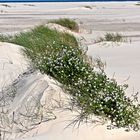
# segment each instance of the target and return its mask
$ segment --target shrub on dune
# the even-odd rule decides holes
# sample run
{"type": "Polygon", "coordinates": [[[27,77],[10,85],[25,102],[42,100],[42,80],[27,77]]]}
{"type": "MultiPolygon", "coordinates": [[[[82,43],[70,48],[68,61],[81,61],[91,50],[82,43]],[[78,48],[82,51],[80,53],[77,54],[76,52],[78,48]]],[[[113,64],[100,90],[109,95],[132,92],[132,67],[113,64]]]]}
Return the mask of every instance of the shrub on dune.
{"type": "Polygon", "coordinates": [[[126,85],[119,85],[115,80],[109,79],[105,73],[101,68],[96,72],[87,60],[85,60],[85,56],[82,49],[79,47],[75,37],[66,33],[61,33],[54,30],[51,30],[44,26],[40,26],[28,32],[19,34],[15,36],[9,37],[9,41],[6,37],[6,41],[7,41],[21,45],[25,47],[25,52],[30,59],[31,59],[33,64],[35,68],[40,70],[43,73],[47,74],[51,76],[61,83],[66,91],[72,96],[72,100],[73,106],[76,106],[80,111],[78,121],[82,121],[89,118],[89,116],[95,115],[107,119],[111,120],[111,127],[118,127],[118,128],[122,127],[128,130],[139,130],[140,108],[136,96],[132,96],[132,98],[126,97],[125,93],[126,85]]]}
{"type": "Polygon", "coordinates": [[[79,30],[79,26],[78,25],[74,20],[66,18],[60,18],[62,19],[52,20],[48,22],[51,23],[55,23],[65,27],[73,31],[74,31],[78,32],[79,30]]]}

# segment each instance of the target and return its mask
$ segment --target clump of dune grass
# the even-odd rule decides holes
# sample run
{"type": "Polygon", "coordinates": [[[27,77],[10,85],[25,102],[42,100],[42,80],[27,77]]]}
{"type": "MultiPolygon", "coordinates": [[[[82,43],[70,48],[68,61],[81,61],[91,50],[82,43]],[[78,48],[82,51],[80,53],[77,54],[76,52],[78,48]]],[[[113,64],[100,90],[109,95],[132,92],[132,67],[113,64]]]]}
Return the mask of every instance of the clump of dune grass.
{"type": "Polygon", "coordinates": [[[49,21],[49,23],[55,23],[65,27],[73,31],[78,32],[79,31],[79,27],[77,23],[77,22],[74,21],[74,20],[66,18],[60,18],[62,19],[58,19],[49,21]]]}
{"type": "Polygon", "coordinates": [[[6,35],[6,36],[2,34],[0,34],[0,41],[3,42],[9,42],[10,38],[12,37],[8,35],[6,35]]]}
{"type": "MultiPolygon", "coordinates": [[[[137,96],[133,94],[131,98],[126,96],[125,93],[127,86],[118,84],[115,79],[109,79],[103,69],[95,70],[88,61],[85,60],[85,55],[82,50],[79,46],[77,42],[75,37],[66,33],[61,33],[54,30],[49,29],[49,28],[42,25],[35,28],[30,31],[12,36],[4,37],[3,35],[0,39],[23,46],[25,50],[26,55],[32,60],[33,66],[41,72],[49,75],[54,78],[61,83],[66,92],[71,95],[72,105],[79,109],[79,115],[78,120],[79,122],[90,119],[90,116],[95,115],[105,119],[106,120],[110,120],[110,128],[115,128],[115,127],[119,128],[123,127],[128,131],[132,129],[136,131],[140,129],[139,120],[140,122],[140,106],[138,103],[137,96]]],[[[106,40],[114,40],[114,36],[108,34],[106,36],[106,40]]]]}
{"type": "Polygon", "coordinates": [[[122,35],[118,33],[107,33],[103,36],[105,37],[101,37],[98,39],[94,41],[97,43],[105,41],[118,42],[124,42],[125,41],[122,35]]]}
{"type": "Polygon", "coordinates": [[[134,5],[139,6],[140,6],[140,2],[139,2],[134,5]]]}
{"type": "Polygon", "coordinates": [[[11,6],[7,4],[2,4],[0,5],[6,7],[10,8],[11,6]]]}
{"type": "Polygon", "coordinates": [[[92,9],[92,6],[87,5],[83,6],[88,9],[92,9]]]}

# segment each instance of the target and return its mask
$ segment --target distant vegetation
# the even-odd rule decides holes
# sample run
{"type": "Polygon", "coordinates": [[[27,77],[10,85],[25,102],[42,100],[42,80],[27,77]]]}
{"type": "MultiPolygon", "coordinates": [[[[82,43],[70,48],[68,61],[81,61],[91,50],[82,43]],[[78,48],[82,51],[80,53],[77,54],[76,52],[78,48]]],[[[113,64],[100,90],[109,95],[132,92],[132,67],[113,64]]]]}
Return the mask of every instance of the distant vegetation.
{"type": "MultiPolygon", "coordinates": [[[[30,31],[18,34],[14,36],[1,36],[0,40],[17,44],[25,47],[24,51],[28,57],[32,60],[33,66],[38,69],[43,73],[51,76],[61,83],[68,94],[69,93],[72,97],[72,106],[78,108],[79,112],[79,116],[76,120],[80,122],[84,120],[88,120],[93,114],[102,118],[105,120],[111,120],[110,129],[115,127],[119,128],[123,127],[128,131],[132,129],[136,131],[139,130],[140,112],[140,107],[138,103],[136,95],[132,95],[132,98],[126,97],[125,92],[127,85],[119,85],[115,79],[109,79],[101,67],[98,68],[98,72],[94,70],[94,62],[93,66],[85,59],[86,57],[78,43],[75,37],[66,33],[62,33],[55,31],[57,30],[52,30],[47,27],[42,25],[35,28],[30,31]]],[[[110,37],[109,33],[105,38],[105,40],[114,40],[114,35],[110,37]]],[[[69,27],[63,23],[69,23],[69,20],[59,20],[59,22],[64,24],[63,26],[69,27]]],[[[117,41],[122,38],[118,37],[117,41]]]]}
{"type": "Polygon", "coordinates": [[[87,6],[83,6],[88,9],[92,9],[92,6],[86,5],[87,6]]]}
{"type": "Polygon", "coordinates": [[[135,3],[136,6],[140,6],[140,2],[139,1],[136,5],[135,3]]]}
{"type": "Polygon", "coordinates": [[[74,20],[66,18],[61,18],[63,19],[52,20],[48,22],[53,23],[55,23],[65,27],[69,29],[70,30],[77,32],[79,31],[79,27],[77,23],[77,22],[74,21],[74,20]]]}
{"type": "Polygon", "coordinates": [[[98,39],[94,41],[97,43],[105,41],[118,42],[124,42],[125,41],[121,34],[117,33],[107,33],[103,36],[105,37],[101,37],[98,39]]]}
{"type": "Polygon", "coordinates": [[[7,4],[2,4],[0,5],[6,7],[11,8],[11,6],[7,4]]]}

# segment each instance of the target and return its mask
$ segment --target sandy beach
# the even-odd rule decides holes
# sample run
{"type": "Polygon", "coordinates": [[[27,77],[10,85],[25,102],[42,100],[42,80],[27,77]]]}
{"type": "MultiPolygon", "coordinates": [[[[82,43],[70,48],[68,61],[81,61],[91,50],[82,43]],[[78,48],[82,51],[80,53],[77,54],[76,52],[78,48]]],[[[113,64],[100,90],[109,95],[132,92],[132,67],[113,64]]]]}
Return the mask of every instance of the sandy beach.
{"type": "MultiPolygon", "coordinates": [[[[87,55],[93,58],[100,58],[106,65],[105,71],[110,78],[115,77],[117,80],[118,84],[129,84],[129,88],[127,90],[127,95],[129,96],[135,92],[140,92],[140,6],[136,5],[137,2],[97,2],[93,3],[87,2],[79,3],[5,3],[7,4],[0,3],[0,34],[14,34],[21,31],[25,31],[30,29],[37,25],[46,24],[50,19],[67,18],[75,19],[74,20],[79,23],[80,31],[78,35],[84,38],[84,43],[88,48],[87,55]],[[107,42],[94,43],[99,37],[103,37],[105,33],[120,33],[127,41],[119,43],[107,42]],[[86,6],[91,6],[91,8],[87,8],[86,6]]],[[[0,42],[0,92],[6,87],[15,81],[16,79],[21,80],[16,86],[19,87],[19,96],[15,100],[11,107],[11,111],[20,110],[19,104],[24,104],[28,97],[35,94],[43,103],[46,97],[48,102],[49,102],[48,92],[58,100],[60,101],[58,92],[62,92],[62,96],[65,98],[64,94],[58,86],[55,85],[52,79],[37,72],[30,73],[30,70],[25,78],[23,73],[27,72],[29,65],[27,58],[25,58],[21,52],[22,46],[15,45],[8,43],[4,43],[0,42]],[[32,94],[30,95],[31,90],[32,94]]],[[[9,140],[15,139],[20,140],[24,138],[27,140],[92,140],[133,140],[140,140],[140,132],[132,132],[134,131],[127,132],[121,129],[106,130],[107,123],[103,125],[99,124],[83,124],[78,129],[71,127],[64,129],[68,123],[76,114],[76,112],[65,111],[59,110],[55,110],[57,118],[48,122],[44,122],[34,129],[24,135],[20,138],[14,134],[9,137],[9,140]]],[[[139,102],[140,100],[140,94],[139,97],[139,102]]]]}

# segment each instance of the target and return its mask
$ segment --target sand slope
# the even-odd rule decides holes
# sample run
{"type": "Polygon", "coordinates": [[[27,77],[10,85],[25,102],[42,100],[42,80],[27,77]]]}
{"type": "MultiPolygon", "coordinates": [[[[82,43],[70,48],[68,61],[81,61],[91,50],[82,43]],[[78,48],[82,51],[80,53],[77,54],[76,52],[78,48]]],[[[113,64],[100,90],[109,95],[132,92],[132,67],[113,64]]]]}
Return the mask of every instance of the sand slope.
{"type": "Polygon", "coordinates": [[[101,42],[103,43],[99,43],[92,45],[89,46],[88,55],[92,56],[94,58],[101,58],[102,61],[106,63],[107,66],[106,67],[105,71],[109,76],[110,78],[114,76],[120,84],[125,84],[125,83],[129,84],[128,96],[129,94],[130,96],[133,92],[133,90],[136,92],[140,92],[140,84],[139,86],[140,80],[140,42],[124,43],[118,43],[120,44],[109,42],[101,42]]]}
{"type": "MultiPolygon", "coordinates": [[[[140,67],[140,7],[135,5],[137,2],[131,2],[119,3],[115,2],[113,3],[45,3],[41,4],[37,3],[33,4],[27,4],[23,3],[19,4],[10,4],[10,7],[6,7],[0,4],[1,11],[0,16],[0,32],[3,33],[15,32],[30,28],[38,24],[46,23],[49,19],[63,17],[75,18],[79,23],[81,31],[80,31],[79,35],[84,37],[85,44],[88,45],[88,55],[94,58],[99,57],[106,62],[107,66],[105,70],[109,77],[112,77],[115,72],[115,77],[120,84],[125,83],[129,83],[129,88],[127,91],[128,97],[133,91],[133,86],[136,91],[140,91],[140,73],[139,75],[140,67]],[[119,32],[131,39],[131,44],[129,41],[124,43],[115,44],[111,42],[105,42],[94,44],[95,39],[107,32],[119,32]],[[84,5],[89,5],[93,7],[92,9],[85,8],[84,5]]],[[[46,75],[42,75],[37,71],[32,71],[28,66],[28,61],[21,52],[22,47],[20,46],[7,43],[0,43],[0,96],[5,86],[8,92],[12,90],[8,87],[14,86],[17,90],[16,93],[17,93],[12,103],[11,104],[11,99],[7,98],[11,105],[8,114],[9,119],[13,117],[13,112],[16,112],[13,118],[17,120],[18,124],[12,126],[12,133],[8,136],[8,140],[14,139],[19,140],[25,137],[30,137],[25,140],[93,140],[133,140],[140,140],[140,132],[126,132],[122,129],[107,130],[106,125],[88,124],[83,124],[77,129],[72,126],[66,129],[64,129],[78,113],[65,110],[65,106],[70,105],[67,101],[68,96],[63,92],[58,83],[46,75]],[[25,117],[19,113],[33,114],[38,107],[41,105],[41,109],[34,121],[26,121],[25,117]],[[22,121],[30,131],[25,133],[26,134],[21,133],[17,135],[16,133],[19,128],[23,129],[20,123],[22,121]],[[45,112],[48,108],[53,111],[51,115],[45,112]],[[28,112],[25,108],[26,103],[30,105],[28,112]],[[41,112],[44,112],[42,120],[41,116],[41,112]],[[40,119],[44,122],[40,124],[40,119]],[[48,118],[53,120],[49,121],[48,122],[48,118]],[[60,105],[60,101],[63,103],[60,105]]],[[[7,126],[7,123],[3,124],[7,126]]]]}
{"type": "MultiPolygon", "coordinates": [[[[31,137],[34,135],[39,135],[32,138],[27,139],[36,140],[40,139],[43,140],[49,139],[47,140],[55,140],[53,139],[63,140],[67,139],[69,140],[73,139],[78,140],[94,140],[92,139],[101,140],[103,139],[108,140],[129,140],[133,139],[138,140],[140,135],[140,133],[130,132],[126,132],[122,129],[108,130],[106,129],[106,125],[88,124],[89,125],[83,124],[77,129],[72,126],[68,128],[64,129],[71,121],[77,114],[76,112],[66,111],[62,109],[57,109],[52,112],[58,117],[56,119],[45,123],[40,124],[38,127],[32,130],[25,134],[26,135],[21,134],[22,137],[31,137]]],[[[139,52],[136,50],[139,50],[139,42],[133,43],[131,44],[127,43],[123,43],[119,46],[115,44],[113,48],[111,42],[103,42],[105,43],[95,44],[93,46],[89,46],[88,54],[94,56],[94,57],[99,56],[105,61],[107,62],[107,67],[106,72],[111,75],[115,70],[117,77],[120,81],[126,78],[130,71],[134,85],[138,87],[139,79],[140,78],[136,79],[139,74],[138,72],[139,68],[139,52]]],[[[48,76],[42,75],[37,72],[29,72],[19,78],[16,84],[17,88],[18,88],[17,95],[13,102],[11,106],[11,111],[10,109],[9,116],[13,111],[17,112],[20,108],[20,110],[25,111],[23,105],[31,101],[31,106],[33,103],[30,97],[36,97],[41,104],[45,105],[45,101],[50,104],[50,97],[54,96],[55,99],[59,99],[59,94],[61,90],[55,85],[55,81],[51,80],[48,76]]],[[[6,67],[1,71],[1,75],[3,75],[3,70],[6,74],[9,79],[10,75],[11,77],[10,72],[13,68],[20,70],[21,63],[27,63],[20,51],[22,47],[15,45],[7,43],[1,43],[1,48],[2,52],[0,56],[2,60],[2,58],[10,56],[9,61],[12,61],[13,65],[8,63],[10,65],[10,69],[6,67]]],[[[13,69],[13,73],[17,74],[12,81],[18,78],[16,77],[26,71],[19,71],[19,73],[13,69]]],[[[8,138],[11,139],[21,135],[15,135],[14,133],[8,138]]],[[[1,60],[1,65],[3,65],[3,61],[1,60]]],[[[40,120],[38,119],[35,121],[37,122],[40,120]]],[[[15,126],[14,131],[17,130],[15,126]]],[[[16,140],[21,140],[20,138],[16,140]]]]}
{"type": "Polygon", "coordinates": [[[28,63],[25,58],[21,53],[21,51],[22,47],[20,46],[7,43],[4,43],[0,42],[0,90],[5,86],[9,84],[16,79],[19,75],[20,74],[24,72],[27,68],[28,64],[27,66],[28,63]]]}

